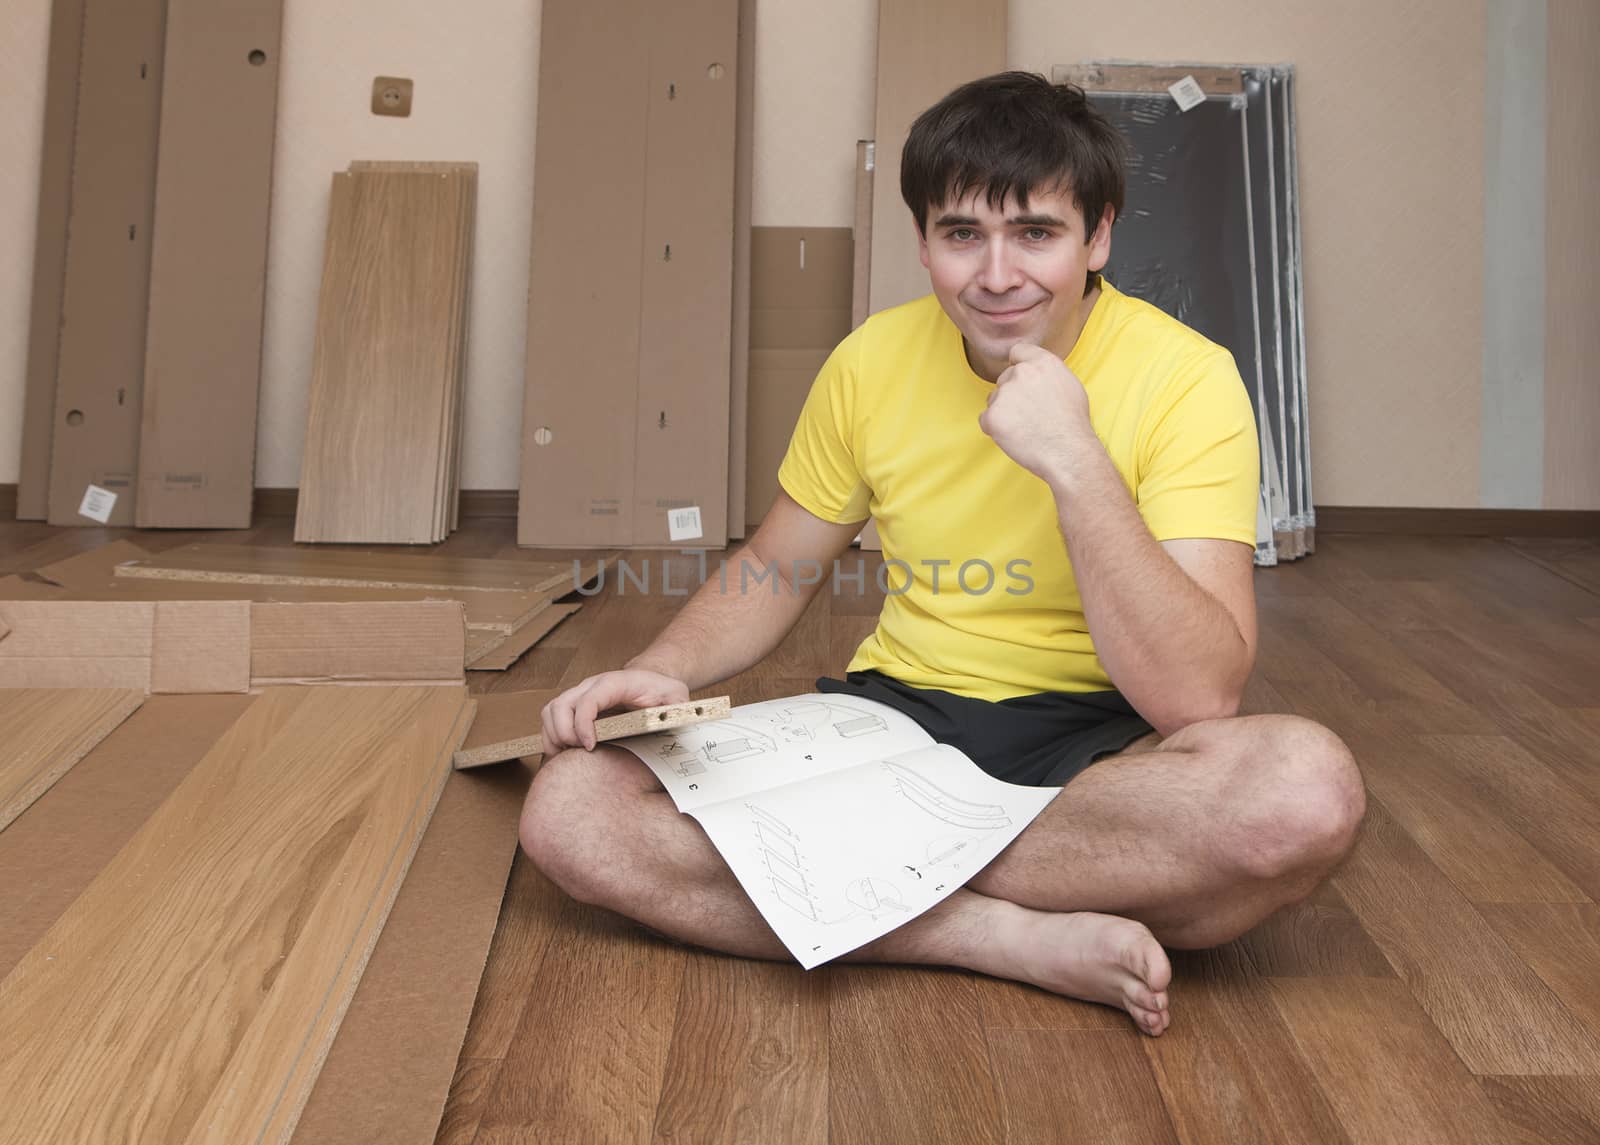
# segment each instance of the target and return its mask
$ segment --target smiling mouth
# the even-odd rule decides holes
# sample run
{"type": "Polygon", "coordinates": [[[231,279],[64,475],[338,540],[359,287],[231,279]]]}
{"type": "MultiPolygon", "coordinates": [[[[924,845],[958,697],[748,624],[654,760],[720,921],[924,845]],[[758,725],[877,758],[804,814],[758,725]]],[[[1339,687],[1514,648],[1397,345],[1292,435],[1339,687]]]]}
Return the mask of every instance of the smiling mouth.
{"type": "Polygon", "coordinates": [[[1002,322],[1008,322],[1017,319],[1030,312],[1038,306],[1037,302],[1024,307],[1005,310],[995,310],[973,307],[975,311],[991,321],[1002,322]]]}

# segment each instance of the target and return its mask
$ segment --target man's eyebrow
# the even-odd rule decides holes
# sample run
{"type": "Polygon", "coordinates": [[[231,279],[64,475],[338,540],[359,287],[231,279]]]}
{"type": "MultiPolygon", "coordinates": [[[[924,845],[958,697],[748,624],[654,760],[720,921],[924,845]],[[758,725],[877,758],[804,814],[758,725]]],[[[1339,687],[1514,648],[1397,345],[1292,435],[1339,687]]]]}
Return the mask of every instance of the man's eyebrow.
{"type": "Polygon", "coordinates": [[[1066,225],[1066,221],[1062,218],[1045,214],[1026,214],[1011,217],[1007,220],[1009,224],[1020,226],[1049,226],[1060,227],[1066,225]]]}
{"type": "Polygon", "coordinates": [[[948,213],[940,216],[933,224],[938,227],[952,227],[959,226],[974,227],[978,225],[978,219],[972,216],[957,215],[948,213]]]}

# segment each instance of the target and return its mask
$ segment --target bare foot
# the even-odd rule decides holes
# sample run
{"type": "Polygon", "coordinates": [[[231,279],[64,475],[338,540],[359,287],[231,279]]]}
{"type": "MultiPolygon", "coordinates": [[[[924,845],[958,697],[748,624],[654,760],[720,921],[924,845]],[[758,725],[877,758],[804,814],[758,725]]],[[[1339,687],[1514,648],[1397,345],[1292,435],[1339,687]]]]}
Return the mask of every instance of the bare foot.
{"type": "Polygon", "coordinates": [[[1053,913],[1014,907],[994,933],[996,962],[991,972],[1070,997],[1125,1009],[1143,1034],[1158,1036],[1170,1025],[1167,990],[1171,979],[1171,966],[1163,949],[1143,923],[1120,917],[1089,912],[1053,913]]]}

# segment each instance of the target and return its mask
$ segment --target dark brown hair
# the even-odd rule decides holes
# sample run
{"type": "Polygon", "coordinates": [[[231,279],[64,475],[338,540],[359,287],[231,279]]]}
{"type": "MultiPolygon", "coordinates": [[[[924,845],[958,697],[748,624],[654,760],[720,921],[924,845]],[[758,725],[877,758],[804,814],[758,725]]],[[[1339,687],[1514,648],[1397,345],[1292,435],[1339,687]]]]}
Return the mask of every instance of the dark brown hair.
{"type": "Polygon", "coordinates": [[[1031,193],[1065,190],[1075,198],[1084,218],[1086,239],[1093,234],[1107,204],[1121,217],[1125,191],[1125,143],[1115,128],[1092,106],[1081,88],[1068,84],[1055,84],[1035,73],[1011,71],[969,82],[954,90],[915,119],[903,149],[900,175],[901,193],[924,235],[930,210],[975,191],[983,193],[990,207],[999,209],[1011,195],[1025,208],[1031,193]]]}

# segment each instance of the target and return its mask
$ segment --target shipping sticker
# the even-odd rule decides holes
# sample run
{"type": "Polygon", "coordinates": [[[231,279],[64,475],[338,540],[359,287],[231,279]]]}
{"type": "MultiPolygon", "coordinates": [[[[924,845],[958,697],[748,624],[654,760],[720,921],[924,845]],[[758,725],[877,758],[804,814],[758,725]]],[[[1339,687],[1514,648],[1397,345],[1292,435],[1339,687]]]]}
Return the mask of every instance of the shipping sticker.
{"type": "Polygon", "coordinates": [[[1191,74],[1170,86],[1168,90],[1179,107],[1180,112],[1186,112],[1204,102],[1206,97],[1199,84],[1191,74]]]}
{"type": "Polygon", "coordinates": [[[668,510],[669,538],[674,541],[699,539],[703,534],[700,508],[697,506],[668,510]]]}
{"type": "Polygon", "coordinates": [[[86,492],[78,509],[78,514],[102,524],[107,523],[117,500],[117,494],[92,483],[87,486],[86,492]]]}

